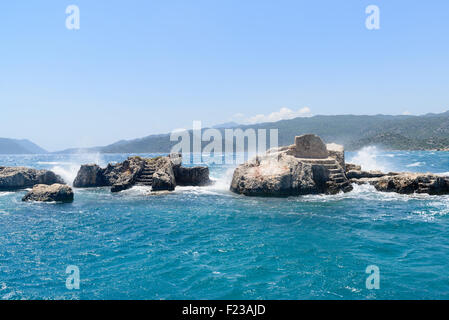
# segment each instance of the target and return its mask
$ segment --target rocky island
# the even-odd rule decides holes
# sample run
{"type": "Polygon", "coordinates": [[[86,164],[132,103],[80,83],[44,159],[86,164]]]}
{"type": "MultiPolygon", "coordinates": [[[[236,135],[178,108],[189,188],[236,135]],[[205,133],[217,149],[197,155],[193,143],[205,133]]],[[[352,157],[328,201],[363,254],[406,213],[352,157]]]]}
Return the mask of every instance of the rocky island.
{"type": "MultiPolygon", "coordinates": [[[[295,144],[272,149],[237,167],[233,174],[230,190],[235,193],[249,196],[282,197],[312,194],[331,194],[351,192],[354,184],[369,184],[379,191],[406,194],[423,193],[433,195],[442,195],[449,194],[449,177],[430,173],[364,171],[359,165],[345,163],[345,155],[343,146],[334,143],[326,144],[317,135],[308,134],[295,137],[295,144]]],[[[95,164],[82,165],[73,183],[73,187],[78,188],[111,187],[111,192],[118,192],[136,186],[150,186],[152,191],[173,191],[178,186],[205,186],[212,183],[209,177],[209,168],[205,166],[183,167],[180,153],[152,158],[133,156],[120,163],[108,164],[104,169],[95,164]]],[[[72,202],[74,197],[73,189],[64,183],[63,178],[48,170],[39,170],[22,167],[8,167],[0,166],[0,191],[12,191],[33,188],[23,197],[23,201],[60,202],[72,202]]]]}
{"type": "Polygon", "coordinates": [[[13,191],[27,188],[31,188],[37,184],[42,184],[49,185],[57,183],[64,184],[64,182],[62,178],[51,171],[47,170],[38,170],[30,168],[22,167],[8,167],[0,166],[0,191],[13,191]]]}
{"type": "Polygon", "coordinates": [[[335,144],[324,144],[320,137],[311,134],[295,137],[295,144],[269,150],[265,155],[259,156],[237,167],[234,172],[230,189],[234,192],[248,196],[271,196],[280,197],[313,194],[335,194],[341,192],[348,192],[353,189],[352,184],[372,184],[378,191],[389,192],[395,192],[403,194],[424,193],[435,195],[449,194],[449,177],[428,173],[424,174],[404,172],[400,173],[383,173],[379,171],[363,171],[359,165],[345,163],[343,146],[335,144]]]}
{"type": "Polygon", "coordinates": [[[151,186],[152,191],[173,191],[177,185],[188,186],[203,186],[211,184],[208,167],[201,166],[193,167],[182,167],[182,158],[180,154],[172,154],[169,156],[162,156],[154,158],[142,158],[138,156],[130,157],[126,160],[120,163],[114,164],[109,164],[106,168],[102,168],[95,164],[82,165],[74,181],[73,186],[77,188],[104,187],[111,187],[111,192],[117,192],[128,189],[136,185],[151,186]]]}
{"type": "Polygon", "coordinates": [[[295,137],[295,144],[270,150],[264,156],[258,156],[252,160],[239,166],[234,172],[231,185],[231,190],[236,193],[252,196],[290,196],[312,194],[332,194],[351,191],[352,187],[345,173],[344,158],[344,147],[335,144],[325,145],[319,136],[311,134],[295,137]]]}

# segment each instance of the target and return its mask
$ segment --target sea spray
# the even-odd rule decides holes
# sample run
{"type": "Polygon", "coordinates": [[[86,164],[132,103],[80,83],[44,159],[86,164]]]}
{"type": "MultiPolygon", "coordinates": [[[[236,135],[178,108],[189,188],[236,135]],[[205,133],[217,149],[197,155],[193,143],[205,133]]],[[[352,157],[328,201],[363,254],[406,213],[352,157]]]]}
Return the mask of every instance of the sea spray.
{"type": "Polygon", "coordinates": [[[348,163],[352,163],[356,164],[361,165],[362,169],[367,171],[374,170],[379,170],[385,172],[391,171],[391,167],[388,162],[384,159],[380,159],[381,150],[375,146],[367,146],[358,151],[353,157],[349,157],[347,160],[348,163]]]}
{"type": "Polygon", "coordinates": [[[51,169],[53,172],[62,177],[62,178],[67,184],[72,185],[75,178],[82,164],[96,164],[100,166],[105,166],[104,161],[102,155],[99,153],[81,153],[79,154],[72,154],[69,161],[61,162],[52,162],[53,166],[51,169]]]}

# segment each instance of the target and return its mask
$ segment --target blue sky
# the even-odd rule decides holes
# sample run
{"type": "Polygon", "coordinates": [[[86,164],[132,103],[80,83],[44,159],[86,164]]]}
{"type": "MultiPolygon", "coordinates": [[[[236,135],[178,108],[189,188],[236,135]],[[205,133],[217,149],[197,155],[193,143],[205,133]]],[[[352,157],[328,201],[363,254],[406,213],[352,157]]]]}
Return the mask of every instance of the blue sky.
{"type": "Polygon", "coordinates": [[[242,122],[267,120],[295,114],[391,114],[441,112],[449,109],[449,4],[447,0],[421,2],[396,0],[346,1],[183,0],[175,1],[48,0],[34,1],[17,0],[0,2],[0,98],[1,118],[0,137],[27,138],[52,151],[69,147],[87,147],[169,131],[176,128],[191,128],[193,119],[209,125],[235,120],[242,122]],[[366,30],[365,25],[365,9],[370,3],[380,7],[380,30],[366,30]],[[80,7],[80,30],[67,30],[65,8],[72,3],[80,7]]]}

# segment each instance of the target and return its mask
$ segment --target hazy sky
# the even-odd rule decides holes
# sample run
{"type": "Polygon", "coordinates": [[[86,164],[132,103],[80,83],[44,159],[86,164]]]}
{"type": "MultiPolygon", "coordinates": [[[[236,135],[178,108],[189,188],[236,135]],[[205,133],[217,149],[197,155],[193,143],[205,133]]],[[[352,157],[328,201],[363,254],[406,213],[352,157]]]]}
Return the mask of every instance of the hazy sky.
{"type": "Polygon", "coordinates": [[[47,0],[33,1],[17,0],[0,2],[0,137],[27,138],[52,151],[69,147],[84,147],[109,144],[118,140],[141,137],[154,133],[168,132],[176,128],[191,128],[193,120],[202,120],[205,126],[234,120],[250,122],[263,121],[310,114],[390,114],[440,112],[449,109],[449,1],[351,0],[340,1],[224,0],[141,0],[114,1],[108,0],[47,0]],[[365,26],[365,9],[370,3],[380,7],[380,30],[368,30],[365,26]],[[67,30],[65,22],[67,5],[78,5],[80,12],[80,30],[67,30]]]}

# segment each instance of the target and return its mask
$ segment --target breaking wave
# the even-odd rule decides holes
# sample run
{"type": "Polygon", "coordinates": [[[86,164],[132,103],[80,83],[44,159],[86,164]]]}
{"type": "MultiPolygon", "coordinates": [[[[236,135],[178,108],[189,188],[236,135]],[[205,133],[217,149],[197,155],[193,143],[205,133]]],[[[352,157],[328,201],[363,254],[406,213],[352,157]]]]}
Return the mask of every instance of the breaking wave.
{"type": "Polygon", "coordinates": [[[52,165],[51,170],[62,178],[67,184],[72,185],[75,178],[82,164],[96,164],[101,166],[105,165],[102,157],[100,153],[92,154],[85,154],[79,154],[73,155],[69,161],[65,161],[57,162],[59,161],[45,162],[39,162],[42,164],[52,165]]]}
{"type": "Polygon", "coordinates": [[[381,158],[381,151],[378,147],[374,146],[369,146],[363,148],[357,152],[354,156],[350,157],[347,162],[357,164],[362,166],[362,170],[368,171],[373,170],[379,170],[385,172],[391,171],[391,166],[386,160],[381,158]]]}

